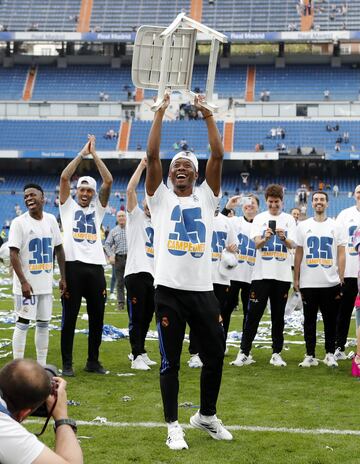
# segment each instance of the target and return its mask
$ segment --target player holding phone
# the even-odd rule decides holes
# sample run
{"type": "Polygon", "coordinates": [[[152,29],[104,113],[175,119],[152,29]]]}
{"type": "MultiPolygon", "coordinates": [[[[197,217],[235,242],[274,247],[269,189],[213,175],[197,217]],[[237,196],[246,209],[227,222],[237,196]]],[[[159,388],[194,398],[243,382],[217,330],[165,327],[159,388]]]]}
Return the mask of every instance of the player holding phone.
{"type": "Polygon", "coordinates": [[[234,365],[241,366],[255,362],[250,354],[251,346],[257,332],[258,327],[269,297],[271,306],[272,338],[272,345],[273,353],[269,363],[275,366],[286,366],[286,362],[282,359],[281,353],[283,346],[284,311],[292,278],[290,249],[295,247],[296,227],[294,218],[289,214],[283,212],[283,186],[272,184],[265,189],[265,198],[268,210],[256,216],[253,222],[250,237],[255,243],[257,251],[251,286],[248,311],[241,343],[241,350],[234,365]]]}

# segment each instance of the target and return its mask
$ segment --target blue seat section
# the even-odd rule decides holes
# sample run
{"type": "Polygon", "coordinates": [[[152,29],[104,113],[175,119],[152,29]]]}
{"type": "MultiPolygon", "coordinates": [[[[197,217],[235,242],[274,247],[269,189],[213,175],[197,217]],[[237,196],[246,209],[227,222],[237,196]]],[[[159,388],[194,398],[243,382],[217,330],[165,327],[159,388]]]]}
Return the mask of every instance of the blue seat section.
{"type": "Polygon", "coordinates": [[[175,18],[182,11],[190,12],[190,0],[174,0],[170,1],[164,0],[148,0],[144,1],[122,0],[95,0],[93,4],[91,22],[91,28],[100,28],[101,31],[114,32],[121,31],[128,32],[142,25],[154,25],[167,27],[175,18]]]}
{"type": "MultiPolygon", "coordinates": [[[[55,191],[59,183],[59,176],[41,175],[29,173],[29,175],[11,174],[7,175],[5,182],[0,185],[0,230],[7,220],[11,221],[15,216],[15,205],[19,205],[24,213],[26,209],[23,200],[23,188],[26,183],[33,182],[40,184],[45,191],[46,201],[45,210],[58,217],[59,209],[53,204],[57,195],[55,191]]],[[[322,180],[331,186],[336,183],[340,189],[340,194],[336,199],[329,190],[329,199],[328,216],[335,217],[343,209],[354,205],[354,199],[348,197],[348,192],[352,191],[358,182],[358,178],[352,177],[335,178],[325,176],[322,180]]],[[[277,183],[286,187],[286,193],[284,199],[284,210],[289,212],[294,205],[294,196],[296,190],[302,182],[300,178],[288,176],[267,177],[250,174],[246,191],[251,191],[255,189],[255,185],[266,187],[268,183],[277,183]]],[[[109,207],[104,219],[104,227],[114,227],[116,221],[115,212],[125,205],[125,192],[131,173],[114,173],[114,183],[109,202],[109,207]]],[[[229,197],[235,194],[236,188],[244,191],[242,182],[239,172],[224,175],[222,184],[223,196],[220,207],[224,207],[229,197]]],[[[144,197],[144,186],[141,182],[138,191],[138,202],[142,201],[144,197]]],[[[260,204],[260,210],[264,211],[266,207],[263,193],[258,193],[260,204]]],[[[307,212],[308,216],[313,215],[310,203],[307,212]]],[[[99,187],[101,181],[99,177],[95,175],[99,187]]]]}
{"type": "Polygon", "coordinates": [[[8,68],[0,67],[0,100],[19,100],[22,98],[24,86],[25,86],[28,69],[28,66],[18,65],[12,68],[8,68]]]}
{"type": "MultiPolygon", "coordinates": [[[[183,139],[187,141],[189,149],[199,154],[200,153],[205,154],[209,153],[207,129],[203,120],[194,120],[192,121],[180,121],[164,122],[162,130],[161,147],[161,152],[170,154],[180,151],[180,149],[173,146],[183,139]]],[[[148,121],[133,121],[129,142],[129,151],[135,151],[139,143],[144,151],[145,149],[149,132],[152,123],[148,121]]],[[[218,121],[217,125],[220,132],[222,135],[223,127],[223,123],[218,121]]]]}
{"type": "Polygon", "coordinates": [[[2,0],[0,3],[0,23],[8,28],[9,31],[25,31],[37,24],[37,30],[34,26],[32,30],[49,31],[76,31],[77,24],[74,17],[79,15],[81,0],[2,0]]]}
{"type": "Polygon", "coordinates": [[[204,0],[202,22],[209,26],[225,32],[230,31],[256,32],[259,31],[283,31],[287,30],[289,23],[295,23],[300,30],[300,18],[296,10],[296,2],[293,0],[248,0],[240,5],[238,0],[217,0],[212,3],[204,0]]]}
{"type": "Polygon", "coordinates": [[[234,151],[254,151],[256,144],[264,144],[264,151],[275,151],[278,143],[285,143],[287,147],[314,147],[318,149],[322,149],[329,153],[334,153],[335,144],[338,137],[342,137],[344,132],[349,132],[349,143],[342,142],[340,152],[349,153],[353,149],[360,150],[360,141],[359,122],[352,120],[295,120],[254,120],[252,121],[236,121],[234,135],[234,151]],[[269,138],[270,129],[282,127],[286,134],[284,140],[277,138],[273,139],[269,138]],[[333,128],[338,125],[340,130],[327,132],[326,128],[327,124],[333,128]]]}
{"type": "Polygon", "coordinates": [[[124,87],[129,86],[133,89],[131,77],[131,69],[128,65],[119,69],[103,66],[92,66],[85,65],[81,66],[70,66],[66,68],[58,68],[54,66],[39,66],[33,93],[32,100],[38,100],[42,101],[47,100],[76,101],[99,101],[99,92],[107,93],[110,101],[127,100],[127,91],[124,87]]]}
{"type": "Polygon", "coordinates": [[[270,101],[305,101],[324,100],[324,89],[330,90],[330,100],[357,100],[359,95],[360,85],[360,68],[345,65],[340,68],[333,68],[329,66],[321,65],[289,65],[284,68],[276,68],[272,66],[264,66],[258,65],[256,68],[256,80],[255,93],[257,101],[260,97],[260,92],[266,89],[270,91],[270,101]]]}
{"type": "Polygon", "coordinates": [[[116,140],[108,140],[103,137],[109,129],[113,129],[117,132],[120,124],[116,121],[70,120],[55,121],[27,120],[0,120],[0,150],[18,150],[55,151],[72,150],[76,153],[86,142],[88,133],[96,135],[96,145],[98,150],[106,150],[110,151],[116,149],[116,140]]]}

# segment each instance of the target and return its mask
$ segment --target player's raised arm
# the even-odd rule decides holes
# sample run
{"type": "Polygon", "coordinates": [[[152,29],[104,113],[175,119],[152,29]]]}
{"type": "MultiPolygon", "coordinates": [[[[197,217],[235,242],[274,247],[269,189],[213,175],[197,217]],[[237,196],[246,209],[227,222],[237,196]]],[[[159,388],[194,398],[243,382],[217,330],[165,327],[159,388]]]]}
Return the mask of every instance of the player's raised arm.
{"type": "Polygon", "coordinates": [[[220,193],[221,185],[222,165],[224,154],[223,143],[222,145],[221,137],[215,122],[212,112],[200,104],[204,100],[204,96],[200,96],[195,97],[195,106],[202,114],[208,129],[208,139],[210,147],[210,157],[207,162],[205,175],[206,181],[216,196],[220,193]]]}
{"type": "Polygon", "coordinates": [[[129,181],[126,192],[127,200],[126,208],[128,212],[132,212],[138,203],[136,190],[138,186],[142,173],[146,168],[147,160],[145,156],[140,162],[132,176],[129,181]]]}
{"type": "Polygon", "coordinates": [[[161,131],[163,118],[170,101],[170,97],[167,93],[164,98],[164,103],[155,114],[151,129],[149,134],[147,148],[147,159],[146,184],[146,191],[149,196],[153,195],[162,181],[162,168],[160,158],[161,131]]]}
{"type": "Polygon", "coordinates": [[[64,204],[68,198],[70,194],[70,181],[77,168],[81,162],[84,156],[88,155],[90,152],[90,141],[88,140],[84,146],[78,154],[66,167],[61,173],[60,182],[60,187],[59,196],[60,204],[64,204]]]}
{"type": "Polygon", "coordinates": [[[99,200],[102,206],[105,207],[107,206],[111,191],[113,181],[113,177],[108,169],[105,164],[98,155],[96,151],[95,140],[95,135],[89,135],[89,151],[93,157],[94,161],[103,181],[99,191],[99,200]]]}

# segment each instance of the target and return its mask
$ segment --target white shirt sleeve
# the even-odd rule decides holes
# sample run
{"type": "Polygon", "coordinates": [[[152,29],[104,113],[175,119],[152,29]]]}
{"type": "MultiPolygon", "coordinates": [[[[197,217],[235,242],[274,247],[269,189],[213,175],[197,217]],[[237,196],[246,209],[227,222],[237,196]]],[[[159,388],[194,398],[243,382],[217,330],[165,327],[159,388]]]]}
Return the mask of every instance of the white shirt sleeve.
{"type": "Polygon", "coordinates": [[[250,239],[253,240],[254,240],[255,237],[263,235],[262,234],[262,225],[256,220],[257,218],[255,217],[253,222],[252,225],[250,233],[250,239]]]}
{"type": "Polygon", "coordinates": [[[339,246],[346,246],[348,241],[346,229],[342,226],[340,224],[336,223],[335,235],[336,239],[336,245],[339,246]]]}
{"type": "Polygon", "coordinates": [[[296,241],[297,246],[304,247],[304,237],[302,224],[299,224],[296,229],[296,238],[295,243],[296,241]]]}
{"type": "Polygon", "coordinates": [[[53,239],[54,247],[55,247],[62,244],[63,241],[58,223],[55,217],[55,216],[52,215],[53,227],[54,241],[53,239]]]}
{"type": "Polygon", "coordinates": [[[23,239],[22,227],[20,221],[19,221],[15,219],[11,224],[9,232],[8,246],[16,248],[20,250],[22,245],[23,239]]]}
{"type": "Polygon", "coordinates": [[[165,185],[162,181],[152,196],[149,196],[146,192],[146,200],[150,210],[150,213],[153,207],[157,207],[161,202],[163,198],[163,195],[168,194],[169,190],[165,185]]]}
{"type": "Polygon", "coordinates": [[[296,244],[297,242],[297,228],[295,220],[292,217],[289,224],[289,229],[288,231],[287,238],[296,244]]]}
{"type": "Polygon", "coordinates": [[[5,414],[0,413],[0,460],[1,464],[28,464],[33,462],[40,454],[43,450],[45,445],[38,440],[34,435],[29,432],[20,424],[15,421],[5,414]]]}

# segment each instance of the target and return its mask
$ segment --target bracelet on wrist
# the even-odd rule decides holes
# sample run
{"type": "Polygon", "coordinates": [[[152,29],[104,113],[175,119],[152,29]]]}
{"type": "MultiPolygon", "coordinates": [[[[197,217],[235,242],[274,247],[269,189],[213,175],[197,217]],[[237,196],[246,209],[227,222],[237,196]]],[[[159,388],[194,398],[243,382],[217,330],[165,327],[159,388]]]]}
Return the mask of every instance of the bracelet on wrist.
{"type": "Polygon", "coordinates": [[[204,120],[213,116],[213,114],[211,113],[208,115],[203,117],[204,120]]]}

